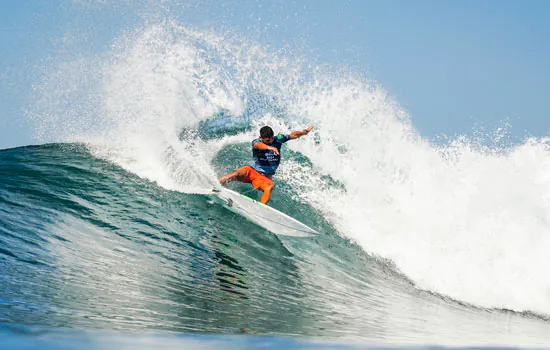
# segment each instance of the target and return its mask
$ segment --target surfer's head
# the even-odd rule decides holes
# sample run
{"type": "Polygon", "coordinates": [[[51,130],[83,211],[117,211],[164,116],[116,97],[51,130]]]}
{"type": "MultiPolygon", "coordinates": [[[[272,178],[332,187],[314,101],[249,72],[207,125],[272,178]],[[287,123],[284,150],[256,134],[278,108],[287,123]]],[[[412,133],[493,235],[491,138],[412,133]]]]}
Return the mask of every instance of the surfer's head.
{"type": "Polygon", "coordinates": [[[273,143],[274,137],[274,133],[271,127],[267,126],[265,126],[260,129],[260,138],[262,141],[264,143],[269,145],[273,143]]]}

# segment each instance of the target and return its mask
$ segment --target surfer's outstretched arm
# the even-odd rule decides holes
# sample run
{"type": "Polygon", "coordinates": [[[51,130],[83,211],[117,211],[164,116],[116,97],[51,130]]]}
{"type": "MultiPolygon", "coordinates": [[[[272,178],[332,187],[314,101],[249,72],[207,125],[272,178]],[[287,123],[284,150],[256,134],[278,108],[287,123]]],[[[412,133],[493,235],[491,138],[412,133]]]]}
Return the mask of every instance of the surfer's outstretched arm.
{"type": "Polygon", "coordinates": [[[314,127],[313,125],[311,126],[308,127],[308,128],[301,131],[295,131],[290,134],[290,139],[296,139],[300,138],[300,137],[308,134],[314,127]]]}

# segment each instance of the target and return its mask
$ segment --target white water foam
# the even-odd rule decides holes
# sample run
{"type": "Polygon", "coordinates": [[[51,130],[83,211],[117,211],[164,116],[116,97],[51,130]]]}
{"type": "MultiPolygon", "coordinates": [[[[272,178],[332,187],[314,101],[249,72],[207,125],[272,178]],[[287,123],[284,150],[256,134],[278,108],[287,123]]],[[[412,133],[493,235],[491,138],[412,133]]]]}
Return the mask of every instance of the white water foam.
{"type": "Polygon", "coordinates": [[[228,143],[250,139],[252,133],[205,143],[193,137],[180,138],[180,132],[223,108],[236,115],[242,114],[250,93],[261,93],[284,105],[286,118],[266,114],[258,123],[269,123],[278,131],[284,132],[313,123],[317,128],[313,134],[287,144],[290,148],[307,156],[313,162],[313,169],[293,161],[283,162],[277,177],[293,186],[297,198],[327,214],[342,235],[353,239],[368,252],[393,260],[399,269],[420,287],[480,306],[532,311],[550,315],[550,278],[546,273],[550,267],[550,215],[550,160],[547,140],[532,139],[512,149],[491,151],[475,145],[466,138],[452,140],[442,145],[434,145],[418,135],[408,117],[384,91],[361,77],[338,76],[321,67],[304,68],[303,59],[270,53],[257,45],[238,38],[190,30],[174,22],[165,22],[145,27],[120,38],[105,57],[87,61],[99,71],[92,99],[84,100],[83,107],[98,102],[91,113],[78,113],[81,106],[72,104],[67,112],[60,113],[58,104],[47,104],[57,96],[46,87],[62,82],[63,74],[44,83],[40,119],[55,139],[85,141],[99,155],[166,188],[189,192],[205,192],[216,179],[211,163],[217,151],[228,143]],[[320,175],[328,175],[345,188],[326,187],[320,175]]]}

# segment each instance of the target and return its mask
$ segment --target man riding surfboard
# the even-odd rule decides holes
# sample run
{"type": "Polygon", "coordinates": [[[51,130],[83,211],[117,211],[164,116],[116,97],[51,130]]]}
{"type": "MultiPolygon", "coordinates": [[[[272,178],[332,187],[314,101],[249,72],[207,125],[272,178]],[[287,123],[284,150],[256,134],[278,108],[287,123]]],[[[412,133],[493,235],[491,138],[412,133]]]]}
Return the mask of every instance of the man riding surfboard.
{"type": "Polygon", "coordinates": [[[290,140],[297,139],[309,133],[315,126],[311,126],[301,131],[294,131],[288,135],[280,134],[274,136],[273,128],[265,126],[260,129],[260,137],[252,141],[253,161],[252,166],[245,166],[240,168],[234,172],[222,176],[219,180],[220,184],[224,185],[232,181],[238,181],[246,183],[251,183],[255,189],[262,190],[263,194],[260,200],[261,203],[265,204],[269,201],[274,184],[271,179],[278,167],[280,162],[280,153],[282,144],[290,140]]]}

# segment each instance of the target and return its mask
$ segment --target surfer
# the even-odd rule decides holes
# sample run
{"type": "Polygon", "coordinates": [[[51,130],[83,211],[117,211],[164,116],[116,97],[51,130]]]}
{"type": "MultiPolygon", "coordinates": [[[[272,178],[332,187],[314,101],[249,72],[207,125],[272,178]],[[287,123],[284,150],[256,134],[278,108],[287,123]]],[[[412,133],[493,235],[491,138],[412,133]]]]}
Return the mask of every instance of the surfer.
{"type": "Polygon", "coordinates": [[[232,181],[238,181],[246,183],[251,183],[255,189],[262,190],[263,192],[260,202],[265,204],[269,201],[274,184],[271,179],[278,167],[280,162],[280,153],[282,144],[290,140],[297,139],[309,133],[315,126],[311,126],[301,131],[295,131],[287,135],[283,134],[274,135],[272,128],[268,126],[265,126],[260,129],[260,137],[252,141],[253,163],[249,166],[245,166],[240,168],[234,172],[222,176],[219,180],[220,184],[224,185],[232,181]]]}

